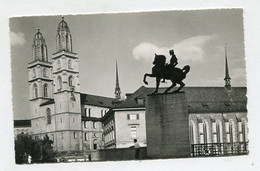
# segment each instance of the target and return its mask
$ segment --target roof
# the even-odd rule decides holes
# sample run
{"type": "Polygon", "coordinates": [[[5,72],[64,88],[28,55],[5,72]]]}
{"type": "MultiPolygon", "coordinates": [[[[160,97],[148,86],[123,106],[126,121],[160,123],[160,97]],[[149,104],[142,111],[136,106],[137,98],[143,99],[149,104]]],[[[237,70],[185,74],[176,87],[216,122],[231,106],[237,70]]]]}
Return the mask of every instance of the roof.
{"type": "Polygon", "coordinates": [[[31,127],[31,120],[14,120],[14,127],[31,127]]]}
{"type": "Polygon", "coordinates": [[[42,103],[42,104],[39,105],[41,106],[46,106],[44,105],[54,104],[55,103],[54,99],[51,99],[47,100],[47,101],[42,103]]]}
{"type": "Polygon", "coordinates": [[[81,104],[90,105],[104,107],[109,107],[107,108],[113,107],[113,100],[115,100],[114,98],[99,96],[87,94],[80,93],[82,94],[80,94],[81,104]]]}
{"type": "MultiPolygon", "coordinates": [[[[182,90],[184,91],[187,99],[189,113],[197,113],[214,112],[212,113],[221,112],[247,112],[246,104],[247,106],[247,99],[246,94],[247,90],[246,87],[232,87],[232,91],[228,91],[225,87],[184,87],[182,90]]],[[[142,86],[121,104],[116,107],[119,108],[130,108],[145,107],[145,105],[138,105],[137,98],[144,97],[148,94],[150,94],[155,91],[155,88],[146,87],[142,86]]],[[[163,93],[166,88],[160,88],[158,93],[163,93]]]]}

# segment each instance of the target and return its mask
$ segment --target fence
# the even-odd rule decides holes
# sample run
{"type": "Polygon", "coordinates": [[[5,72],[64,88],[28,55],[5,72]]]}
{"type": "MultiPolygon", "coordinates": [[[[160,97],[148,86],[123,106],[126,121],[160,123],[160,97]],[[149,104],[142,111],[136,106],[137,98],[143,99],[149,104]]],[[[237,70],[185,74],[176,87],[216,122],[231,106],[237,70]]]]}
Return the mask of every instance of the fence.
{"type": "Polygon", "coordinates": [[[199,157],[204,156],[202,157],[209,156],[220,156],[239,155],[244,155],[249,153],[248,148],[248,142],[237,142],[233,143],[217,143],[199,144],[191,144],[191,156],[194,157],[199,157]]]}

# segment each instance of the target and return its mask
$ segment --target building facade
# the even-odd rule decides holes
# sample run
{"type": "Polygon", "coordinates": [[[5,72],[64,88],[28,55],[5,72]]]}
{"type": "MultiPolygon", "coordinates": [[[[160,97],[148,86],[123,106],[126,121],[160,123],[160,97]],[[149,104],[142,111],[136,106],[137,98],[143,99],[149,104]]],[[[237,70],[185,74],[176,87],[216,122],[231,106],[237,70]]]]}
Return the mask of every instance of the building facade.
{"type": "MultiPolygon", "coordinates": [[[[63,17],[62,20],[58,25],[56,37],[56,52],[52,56],[50,62],[48,56],[47,45],[43,36],[41,33],[39,28],[34,37],[33,44],[33,57],[32,62],[28,64],[30,100],[30,111],[32,116],[31,123],[33,138],[42,138],[47,134],[54,143],[54,149],[60,152],[69,152],[73,151],[78,152],[88,152],[90,151],[104,148],[102,137],[103,132],[101,124],[101,119],[105,114],[113,105],[114,98],[110,98],[81,93],[80,92],[80,81],[78,60],[79,60],[77,53],[73,52],[72,37],[69,27],[63,17]]],[[[117,99],[120,95],[120,88],[117,94],[117,99]]]]}

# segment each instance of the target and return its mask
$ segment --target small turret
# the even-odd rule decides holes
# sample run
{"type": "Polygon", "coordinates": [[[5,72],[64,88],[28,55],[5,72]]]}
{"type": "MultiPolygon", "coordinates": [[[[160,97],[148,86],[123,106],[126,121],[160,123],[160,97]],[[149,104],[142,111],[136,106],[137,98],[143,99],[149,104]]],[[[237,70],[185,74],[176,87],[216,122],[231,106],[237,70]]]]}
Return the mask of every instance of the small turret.
{"type": "Polygon", "coordinates": [[[35,61],[37,60],[44,61],[48,62],[47,47],[45,40],[42,35],[42,33],[40,33],[40,29],[38,26],[37,32],[34,36],[33,45],[32,44],[33,54],[33,60],[35,61]]]}
{"type": "Polygon", "coordinates": [[[57,52],[63,51],[72,52],[72,39],[70,31],[68,25],[64,20],[64,17],[62,17],[62,21],[60,22],[58,26],[56,40],[56,44],[57,52]]]}

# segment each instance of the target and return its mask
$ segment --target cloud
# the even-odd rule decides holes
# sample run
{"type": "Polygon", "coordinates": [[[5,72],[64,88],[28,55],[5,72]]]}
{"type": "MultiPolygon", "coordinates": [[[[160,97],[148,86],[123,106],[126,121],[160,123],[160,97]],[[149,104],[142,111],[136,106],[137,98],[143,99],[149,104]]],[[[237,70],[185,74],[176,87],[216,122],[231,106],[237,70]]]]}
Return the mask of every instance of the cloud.
{"type": "Polygon", "coordinates": [[[205,54],[204,48],[207,42],[211,40],[216,38],[217,36],[213,34],[214,35],[202,35],[188,38],[181,41],[175,44],[170,47],[159,47],[151,43],[147,42],[140,43],[140,44],[133,49],[132,54],[133,52],[133,57],[137,60],[143,59],[148,60],[150,60],[154,58],[154,54],[156,53],[158,54],[169,55],[169,51],[170,49],[174,49],[177,57],[180,56],[184,61],[186,60],[199,61],[203,61],[205,57],[206,52],[205,54]]]}
{"type": "Polygon", "coordinates": [[[10,32],[10,42],[12,46],[17,45],[23,46],[24,45],[26,41],[24,37],[24,34],[20,32],[16,33],[12,32],[10,32]]]}

